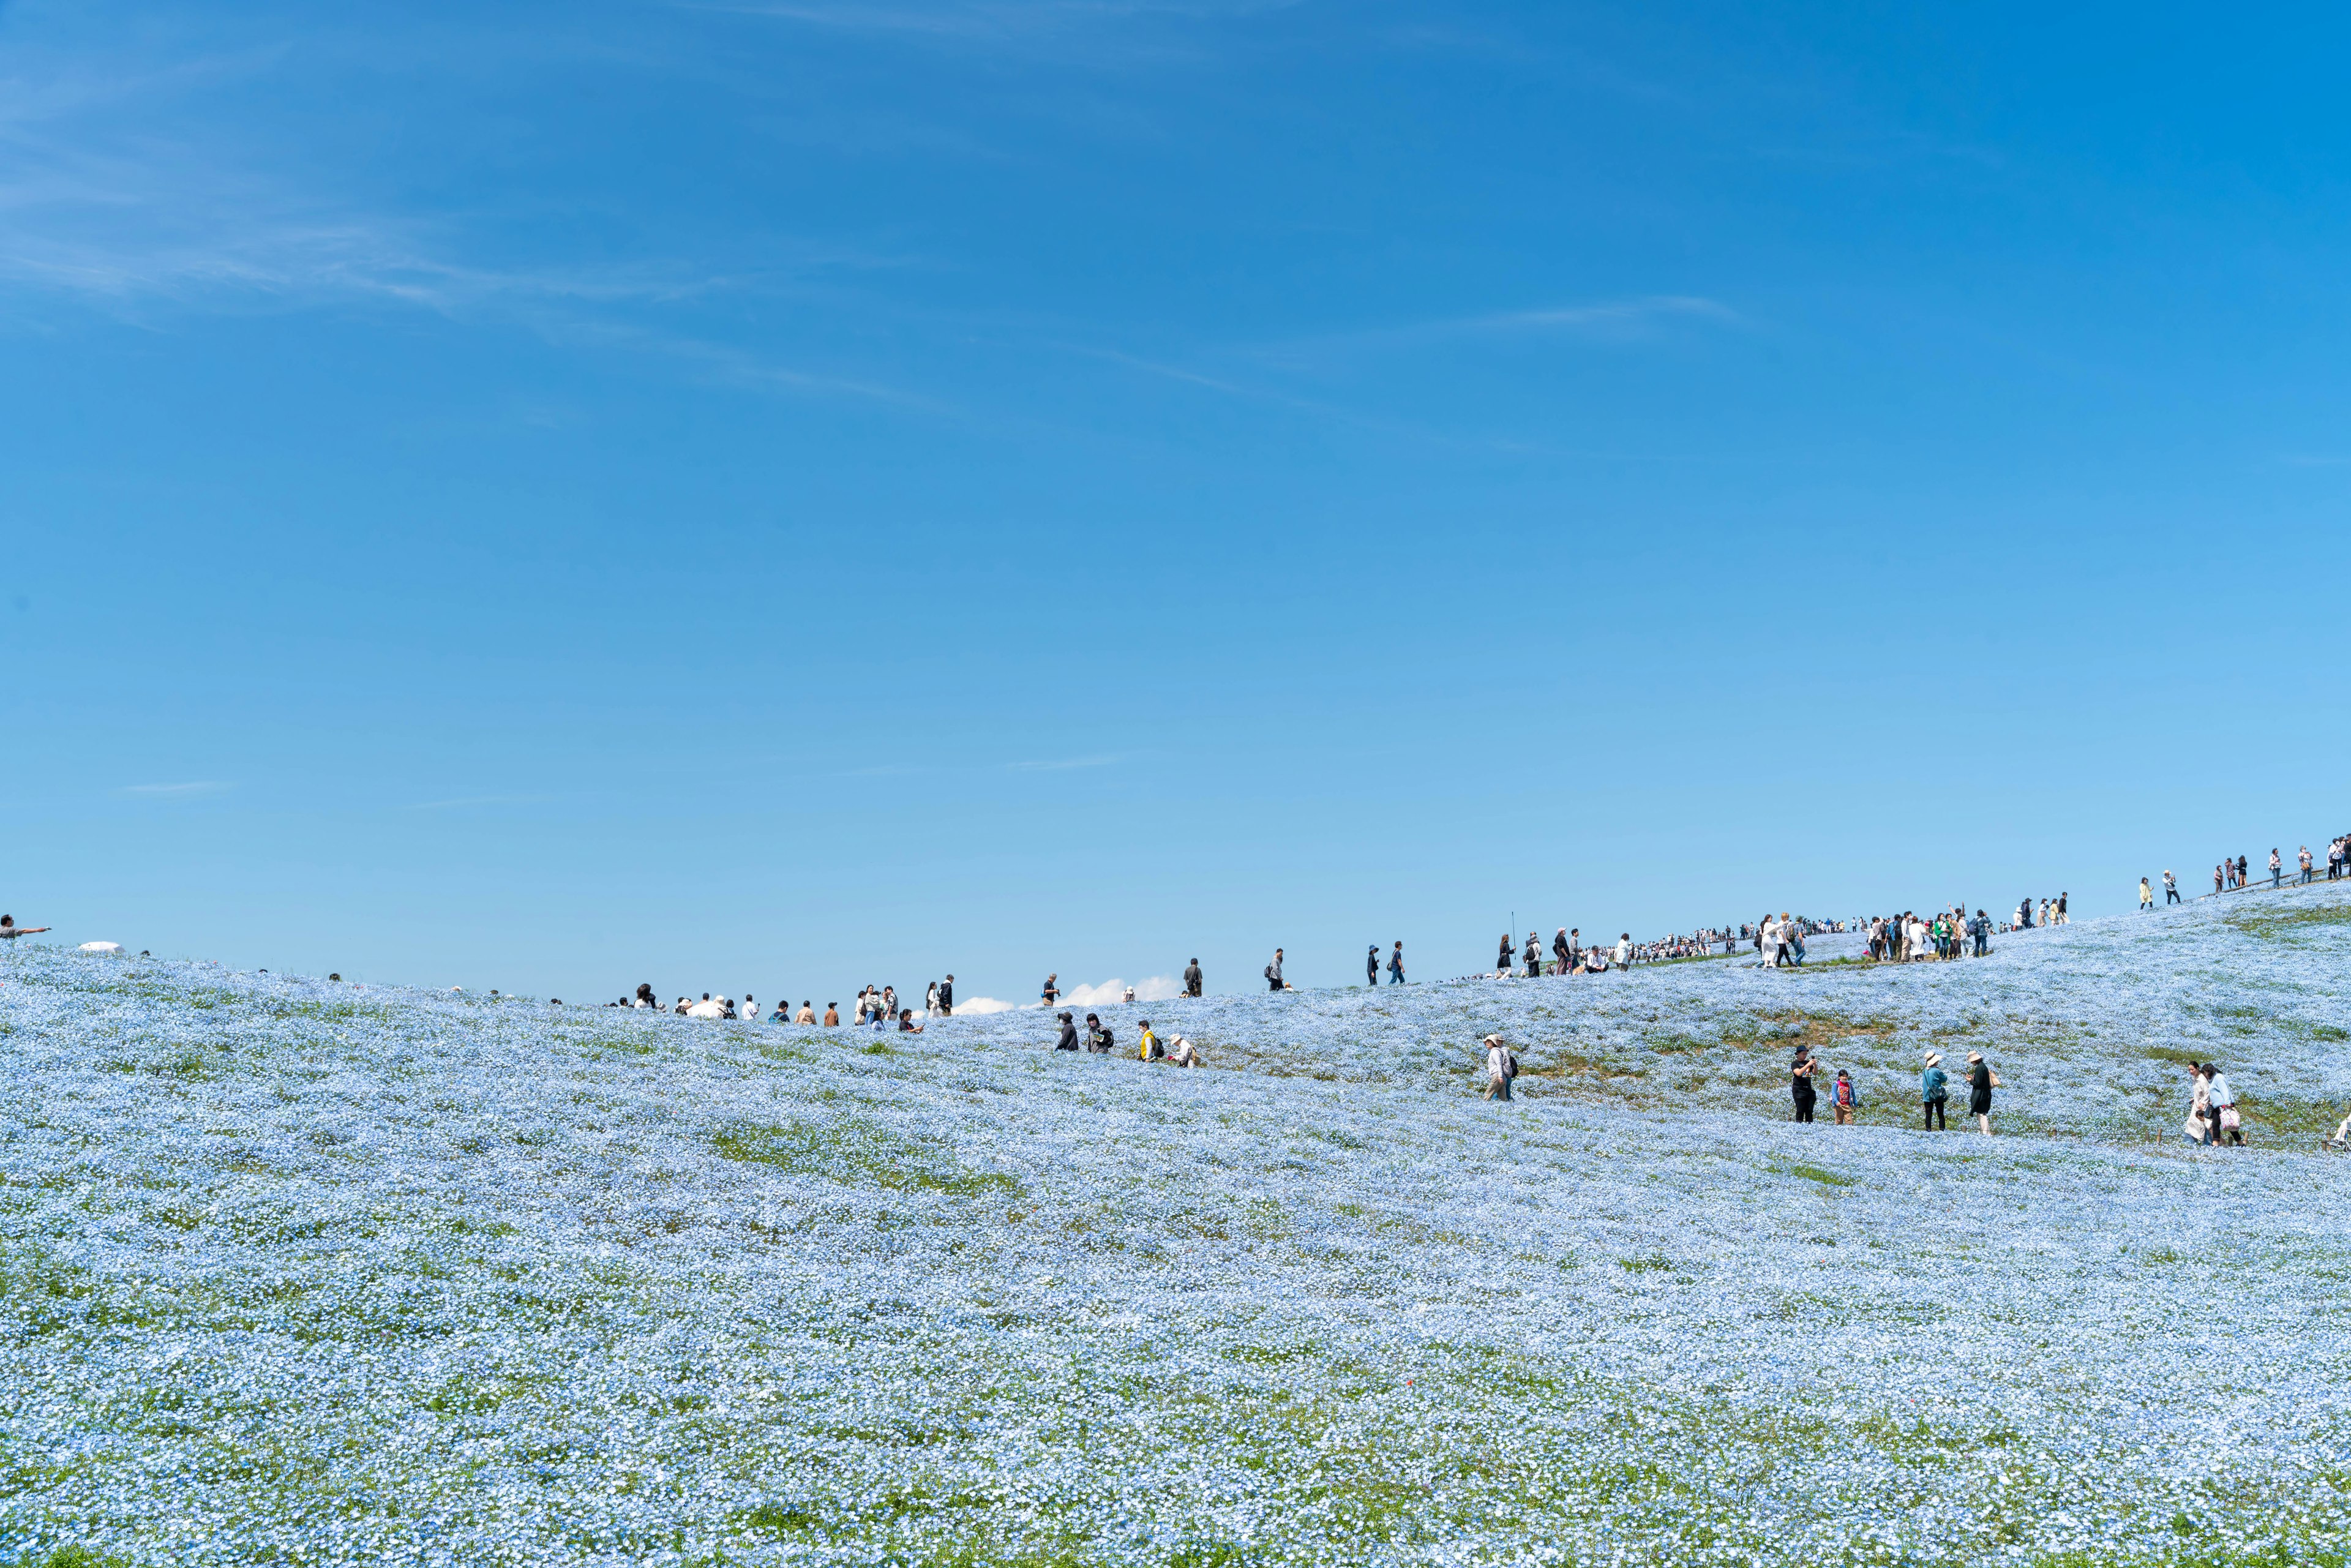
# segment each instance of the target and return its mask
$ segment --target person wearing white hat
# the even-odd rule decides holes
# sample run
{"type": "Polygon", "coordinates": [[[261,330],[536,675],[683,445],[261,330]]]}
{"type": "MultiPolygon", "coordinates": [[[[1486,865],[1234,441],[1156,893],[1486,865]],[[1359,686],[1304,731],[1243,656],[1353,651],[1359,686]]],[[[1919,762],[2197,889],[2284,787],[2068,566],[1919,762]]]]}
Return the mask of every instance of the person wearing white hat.
{"type": "Polygon", "coordinates": [[[1498,1033],[1485,1038],[1482,1043],[1486,1049],[1488,1084],[1483,1097],[1489,1100],[1498,1099],[1507,1102],[1512,1099],[1510,1084],[1518,1071],[1516,1060],[1498,1033]]]}
{"type": "Polygon", "coordinates": [[[1984,1135],[1992,1135],[1990,1121],[1993,1090],[2001,1082],[1980,1051],[1977,1051],[1969,1054],[1969,1081],[1970,1088],[1970,1113],[1975,1115],[1984,1135]]]}
{"type": "Polygon", "coordinates": [[[1940,1065],[1942,1059],[1939,1053],[1929,1051],[1925,1054],[1921,1080],[1921,1089],[1924,1120],[1927,1130],[1947,1130],[1946,1108],[1948,1097],[1948,1079],[1940,1065]]]}

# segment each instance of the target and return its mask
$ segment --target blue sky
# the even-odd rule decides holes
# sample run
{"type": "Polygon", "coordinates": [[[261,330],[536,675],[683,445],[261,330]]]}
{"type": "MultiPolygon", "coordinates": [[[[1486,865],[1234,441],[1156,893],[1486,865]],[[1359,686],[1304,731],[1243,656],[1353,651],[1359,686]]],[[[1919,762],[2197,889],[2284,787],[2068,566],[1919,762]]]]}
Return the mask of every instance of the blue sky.
{"type": "Polygon", "coordinates": [[[2135,880],[2351,827],[2344,799],[2351,132],[2339,111],[2340,14],[2249,19],[2142,7],[831,4],[162,7],[19,2],[0,7],[0,638],[7,661],[0,908],[68,936],[277,968],[605,998],[634,985],[827,999],[955,971],[966,996],[1172,974],[1196,954],[1219,990],[1249,983],[1277,942],[1303,982],[1353,979],[1365,945],[1402,939],[1423,978],[1487,964],[1503,924],[1648,935],[1787,907],[1828,914],[2068,892],[2086,913],[2124,908],[2135,880]]]}

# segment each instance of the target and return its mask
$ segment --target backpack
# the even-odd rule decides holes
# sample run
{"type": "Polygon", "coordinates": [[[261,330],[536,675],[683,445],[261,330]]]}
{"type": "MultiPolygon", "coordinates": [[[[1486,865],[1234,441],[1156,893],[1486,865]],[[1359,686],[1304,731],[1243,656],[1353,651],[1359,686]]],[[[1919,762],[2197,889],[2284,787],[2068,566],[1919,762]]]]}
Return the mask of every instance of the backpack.
{"type": "Polygon", "coordinates": [[[1514,1079],[1519,1073],[1519,1063],[1515,1053],[1506,1049],[1504,1052],[1504,1077],[1506,1081],[1514,1079]]]}

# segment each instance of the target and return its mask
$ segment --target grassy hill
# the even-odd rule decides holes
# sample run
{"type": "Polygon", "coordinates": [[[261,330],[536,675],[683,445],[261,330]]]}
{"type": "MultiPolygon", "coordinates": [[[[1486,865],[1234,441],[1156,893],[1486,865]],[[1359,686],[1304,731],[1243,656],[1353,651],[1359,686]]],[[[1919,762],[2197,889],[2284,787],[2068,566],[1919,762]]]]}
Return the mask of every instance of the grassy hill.
{"type": "Polygon", "coordinates": [[[1904,968],[1831,962],[1792,974],[1712,961],[1608,977],[1231,998],[1132,1008],[1206,1044],[1210,1071],[1050,1052],[1037,1012],[948,1021],[917,1039],[686,1020],[26,950],[0,956],[0,1050],[14,1092],[0,1111],[0,1563],[2344,1563],[2351,1548],[2351,1161],[2315,1149],[2351,1092],[2351,902],[2325,887],[2004,938],[1989,960],[1904,968]],[[1927,1048],[1990,1052],[2003,1076],[2000,1138],[1915,1131],[1914,1064],[1927,1048]],[[2251,1110],[2248,1151],[2184,1147],[2182,1056],[2222,1059],[2251,1110]],[[1864,1082],[1864,1126],[1789,1125],[1782,1073],[1795,1038],[1864,1082]],[[1495,1028],[1521,1043],[1529,1071],[1512,1105],[1476,1098],[1473,1042],[1495,1028]]]}

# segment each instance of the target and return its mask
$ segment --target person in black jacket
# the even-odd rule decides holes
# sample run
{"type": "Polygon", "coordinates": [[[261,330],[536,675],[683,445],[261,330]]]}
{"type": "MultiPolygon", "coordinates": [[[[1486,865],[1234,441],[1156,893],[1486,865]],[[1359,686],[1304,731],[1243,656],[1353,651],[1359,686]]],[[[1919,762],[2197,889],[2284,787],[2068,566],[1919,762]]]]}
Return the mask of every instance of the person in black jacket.
{"type": "Polygon", "coordinates": [[[1552,949],[1556,960],[1556,973],[1562,976],[1568,975],[1573,967],[1567,928],[1559,928],[1553,941],[1552,949]]]}
{"type": "Polygon", "coordinates": [[[1098,1015],[1090,1012],[1086,1019],[1086,1048],[1089,1052],[1107,1055],[1113,1050],[1113,1031],[1102,1026],[1098,1015]]]}
{"type": "Polygon", "coordinates": [[[1197,959],[1194,957],[1189,962],[1183,974],[1186,997],[1198,998],[1203,994],[1204,977],[1197,959]]]}
{"type": "Polygon", "coordinates": [[[1375,943],[1368,946],[1366,963],[1366,986],[1374,988],[1379,984],[1380,952],[1375,943]]]}
{"type": "Polygon", "coordinates": [[[951,1017],[955,977],[950,972],[938,986],[937,998],[938,1017],[951,1017]]]}
{"type": "Polygon", "coordinates": [[[1076,1051],[1080,1048],[1071,1013],[1065,1011],[1058,1015],[1061,1027],[1060,1034],[1055,1050],[1076,1051]]]}

